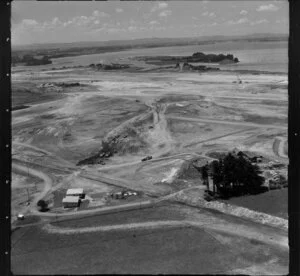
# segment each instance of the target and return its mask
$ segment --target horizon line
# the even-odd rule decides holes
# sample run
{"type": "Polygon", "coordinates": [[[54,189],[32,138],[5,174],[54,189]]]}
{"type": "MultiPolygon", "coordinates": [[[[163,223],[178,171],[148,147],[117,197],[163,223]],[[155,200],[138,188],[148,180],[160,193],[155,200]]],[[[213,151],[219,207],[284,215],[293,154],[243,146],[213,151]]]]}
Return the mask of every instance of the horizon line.
{"type": "Polygon", "coordinates": [[[121,41],[119,42],[126,41],[130,41],[130,40],[134,41],[150,39],[182,39],[186,38],[193,39],[201,38],[218,37],[241,37],[265,35],[274,36],[289,36],[289,33],[248,33],[250,34],[229,35],[213,35],[193,36],[173,37],[148,37],[129,39],[131,38],[125,39],[115,39],[99,41],[92,40],[82,41],[62,42],[45,42],[39,43],[21,44],[17,44],[13,45],[13,43],[11,43],[11,47],[22,47],[26,46],[45,45],[64,44],[85,43],[101,43],[114,42],[121,41]]]}

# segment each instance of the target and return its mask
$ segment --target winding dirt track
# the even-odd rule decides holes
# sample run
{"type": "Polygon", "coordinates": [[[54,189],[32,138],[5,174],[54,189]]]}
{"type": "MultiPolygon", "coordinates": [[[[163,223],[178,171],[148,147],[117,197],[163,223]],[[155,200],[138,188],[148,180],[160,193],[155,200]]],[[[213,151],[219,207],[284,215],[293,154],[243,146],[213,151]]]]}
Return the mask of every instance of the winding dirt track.
{"type": "MultiPolygon", "coordinates": [[[[206,223],[187,220],[179,221],[165,220],[167,221],[152,221],[126,224],[89,227],[75,229],[69,228],[61,228],[48,224],[44,225],[43,229],[51,233],[68,234],[86,233],[100,231],[117,231],[135,229],[144,229],[176,227],[194,227],[207,229],[212,231],[221,232],[260,241],[272,245],[278,246],[284,249],[288,250],[288,242],[286,236],[278,234],[274,231],[270,233],[261,232],[259,227],[246,227],[235,223],[228,220],[227,224],[221,223],[206,223]]],[[[52,188],[52,181],[50,177],[41,171],[25,167],[25,166],[13,163],[13,169],[28,173],[43,180],[44,184],[43,190],[39,194],[35,196],[31,204],[27,209],[33,214],[44,217],[58,217],[79,216],[91,214],[97,214],[145,208],[155,205],[162,201],[167,199],[176,193],[158,199],[148,200],[117,206],[107,207],[103,207],[87,210],[77,211],[65,213],[40,213],[37,209],[37,201],[45,197],[52,188]]],[[[153,120],[154,127],[151,132],[152,148],[155,153],[158,157],[164,153],[168,152],[172,149],[173,141],[171,136],[167,128],[167,121],[165,117],[165,112],[167,105],[160,105],[155,103],[151,105],[154,121],[153,120]],[[163,150],[158,146],[163,143],[165,145],[163,150]]],[[[274,125],[265,125],[242,122],[222,121],[223,120],[186,118],[173,116],[168,118],[182,120],[208,122],[251,127],[260,128],[272,128],[287,129],[285,127],[274,125]]],[[[115,179],[108,175],[96,175],[97,180],[109,184],[124,187],[128,184],[120,179],[115,179]]],[[[150,114],[147,112],[132,119],[117,127],[110,134],[120,130],[129,123],[143,119],[150,114]]],[[[158,158],[150,162],[161,161],[187,155],[194,155],[209,158],[205,155],[186,153],[182,153],[171,156],[158,158]]],[[[14,143],[14,144],[30,148],[46,154],[52,156],[53,154],[37,147],[21,143],[14,143]]],[[[249,128],[206,140],[208,141],[220,138],[237,133],[250,130],[249,128]]],[[[109,166],[116,168],[140,163],[138,160],[127,164],[109,166]]],[[[93,176],[87,172],[80,176],[88,178],[93,176]]],[[[192,144],[197,144],[205,141],[200,141],[192,144]]],[[[280,148],[280,153],[284,150],[280,148]]]]}
{"type": "MultiPolygon", "coordinates": [[[[79,217],[83,215],[104,214],[112,213],[116,212],[132,210],[147,208],[154,206],[175,196],[190,188],[187,188],[156,199],[141,201],[143,202],[137,202],[116,206],[106,207],[102,207],[93,209],[78,211],[73,211],[65,213],[42,213],[38,212],[36,205],[37,201],[41,199],[47,195],[52,186],[52,181],[48,176],[41,172],[29,168],[29,173],[44,180],[45,185],[43,191],[35,197],[32,203],[32,208],[26,210],[28,211],[30,210],[32,214],[37,215],[41,217],[71,217],[75,216],[79,217]]],[[[13,167],[18,170],[22,170],[27,173],[27,168],[19,165],[13,164],[13,167]]],[[[109,183],[116,180],[108,178],[109,183]]],[[[234,229],[231,230],[234,232],[234,229]]]]}
{"type": "Polygon", "coordinates": [[[231,125],[244,126],[246,126],[258,128],[274,128],[278,129],[287,130],[287,126],[274,125],[268,124],[258,124],[246,122],[232,121],[219,120],[207,118],[196,118],[184,117],[172,116],[168,116],[168,118],[172,119],[188,121],[203,122],[214,123],[231,125]]]}
{"type": "MultiPolygon", "coordinates": [[[[259,241],[271,245],[279,247],[284,250],[288,250],[288,241],[287,236],[279,234],[275,231],[269,232],[263,231],[259,228],[254,227],[247,227],[228,221],[226,223],[222,222],[204,223],[187,220],[177,221],[152,221],[137,223],[114,225],[109,225],[74,229],[70,228],[61,228],[48,224],[44,225],[43,229],[51,233],[66,234],[72,234],[93,232],[100,231],[104,232],[109,231],[118,231],[134,229],[146,229],[176,227],[196,227],[218,232],[225,233],[259,241]]],[[[124,210],[140,209],[140,208],[152,206],[168,198],[171,195],[155,200],[149,200],[142,202],[128,204],[120,206],[116,206],[89,210],[85,210],[78,212],[72,212],[67,214],[43,213],[39,213],[35,208],[37,201],[47,195],[52,186],[52,180],[47,175],[42,172],[32,169],[19,165],[13,164],[13,168],[19,170],[23,171],[40,178],[44,181],[44,187],[41,193],[35,197],[32,204],[33,208],[31,209],[32,213],[40,216],[41,215],[45,217],[54,217],[77,216],[98,213],[106,213],[124,210]]]]}
{"type": "Polygon", "coordinates": [[[34,146],[30,144],[18,142],[12,142],[14,146],[15,145],[27,148],[32,149],[39,152],[43,153],[47,156],[56,157],[54,158],[69,166],[74,167],[72,163],[62,158],[57,155],[56,155],[52,152],[50,152],[46,150],[39,148],[41,147],[34,146]]]}
{"type": "Polygon", "coordinates": [[[44,185],[42,190],[39,194],[35,195],[34,199],[32,201],[30,207],[29,205],[26,211],[28,211],[30,210],[34,212],[37,212],[37,202],[45,197],[51,189],[53,183],[50,177],[41,171],[36,170],[25,166],[13,163],[12,164],[12,170],[22,171],[23,172],[27,174],[27,173],[31,175],[39,178],[43,180],[44,185]]]}
{"type": "MultiPolygon", "coordinates": [[[[167,139],[163,140],[168,144],[167,148],[170,149],[172,142],[169,138],[169,134],[167,128],[167,123],[164,114],[166,107],[165,105],[162,106],[160,105],[153,104],[151,105],[154,117],[155,132],[157,132],[167,139]]],[[[116,209],[137,208],[141,208],[142,204],[149,205],[157,203],[154,201],[145,201],[140,203],[127,204],[120,207],[114,208],[115,207],[98,208],[90,210],[86,210],[78,212],[70,212],[61,214],[47,213],[37,213],[40,215],[48,217],[61,216],[70,216],[86,214],[90,214],[98,212],[102,212],[115,211],[116,209]]],[[[89,179],[95,180],[111,185],[122,188],[130,186],[131,183],[128,183],[122,179],[117,179],[108,175],[103,174],[99,175],[94,175],[90,172],[82,172],[79,176],[89,179]]],[[[29,173],[40,178],[44,181],[45,185],[43,191],[37,196],[32,204],[34,206],[36,206],[37,201],[45,197],[52,186],[52,182],[50,178],[45,173],[36,170],[30,169],[29,173]]],[[[193,153],[186,152],[186,153],[177,154],[167,157],[157,158],[148,162],[162,161],[180,157],[183,157],[187,155],[192,155],[206,158],[212,160],[214,159],[205,155],[193,153]]],[[[118,165],[112,165],[108,167],[103,168],[103,170],[113,168],[118,168],[125,167],[131,165],[140,164],[140,161],[136,161],[118,165]]],[[[53,154],[37,147],[26,144],[20,143],[15,143],[21,146],[27,147],[44,153],[49,155],[53,154]]],[[[239,131],[216,137],[207,140],[212,140],[216,139],[237,133],[247,131],[252,129],[247,128],[239,131]]],[[[18,167],[22,170],[28,172],[27,167],[20,165],[15,165],[13,166],[18,167]]],[[[36,208],[32,208],[32,212],[37,214],[36,208]]],[[[200,141],[196,144],[203,142],[205,141],[200,141]]],[[[156,135],[156,139],[160,136],[156,135]]],[[[134,118],[135,121],[138,118],[134,118]]],[[[121,127],[119,125],[118,129],[121,127]]]]}
{"type": "Polygon", "coordinates": [[[22,146],[20,147],[25,147],[35,150],[39,152],[41,152],[47,155],[52,156],[53,156],[53,153],[40,148],[29,144],[18,142],[13,141],[13,143],[12,141],[13,145],[22,146]]]}
{"type": "Polygon", "coordinates": [[[272,232],[273,233],[267,233],[264,231],[260,231],[254,227],[248,227],[237,225],[233,223],[228,222],[227,224],[221,223],[204,223],[187,220],[175,221],[177,220],[165,220],[163,221],[151,221],[135,223],[112,225],[99,226],[78,228],[71,228],[59,227],[49,224],[44,225],[42,228],[46,231],[51,233],[64,234],[70,235],[71,234],[87,233],[92,232],[101,232],[116,231],[138,229],[153,229],[157,228],[182,227],[193,227],[206,229],[227,234],[233,234],[237,236],[249,239],[253,239],[267,244],[279,247],[285,250],[288,250],[288,239],[286,236],[272,232]]]}
{"type": "Polygon", "coordinates": [[[287,158],[289,157],[285,154],[284,149],[284,145],[286,141],[286,139],[282,137],[276,137],[274,140],[273,146],[273,150],[276,155],[282,158],[287,158]]]}
{"type": "Polygon", "coordinates": [[[230,133],[218,136],[209,138],[209,139],[202,140],[195,142],[193,142],[184,146],[184,148],[189,147],[203,143],[216,140],[227,137],[233,135],[238,134],[249,131],[254,129],[256,129],[252,127],[250,128],[245,129],[232,132],[230,132],[230,133]]]}
{"type": "Polygon", "coordinates": [[[174,143],[173,139],[168,129],[165,114],[168,105],[166,104],[154,102],[149,102],[145,104],[152,108],[153,118],[153,129],[149,130],[147,134],[147,139],[151,149],[152,156],[158,157],[171,151],[173,147],[174,143]]]}

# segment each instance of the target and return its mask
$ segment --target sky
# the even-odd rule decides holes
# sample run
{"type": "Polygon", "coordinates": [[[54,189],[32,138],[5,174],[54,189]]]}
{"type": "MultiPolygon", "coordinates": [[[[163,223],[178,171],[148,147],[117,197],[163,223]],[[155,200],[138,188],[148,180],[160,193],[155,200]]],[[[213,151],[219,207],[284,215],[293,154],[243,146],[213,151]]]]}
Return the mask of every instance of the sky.
{"type": "Polygon", "coordinates": [[[37,43],[57,43],[87,41],[97,41],[122,40],[157,37],[198,37],[210,35],[244,35],[258,33],[283,33],[288,34],[289,25],[288,0],[266,1],[228,1],[224,0],[218,1],[214,0],[206,1],[169,1],[165,2],[151,1],[108,1],[104,2],[96,1],[80,2],[70,1],[49,1],[45,2],[29,1],[20,1],[14,0],[12,4],[12,45],[21,45],[37,43]]]}

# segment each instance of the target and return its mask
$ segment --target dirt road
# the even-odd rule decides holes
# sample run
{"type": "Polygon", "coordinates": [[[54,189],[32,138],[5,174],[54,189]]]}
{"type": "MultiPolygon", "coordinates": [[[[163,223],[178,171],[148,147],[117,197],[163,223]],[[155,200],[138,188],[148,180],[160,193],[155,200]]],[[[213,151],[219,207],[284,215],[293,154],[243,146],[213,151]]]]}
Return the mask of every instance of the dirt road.
{"type": "Polygon", "coordinates": [[[280,137],[276,137],[274,140],[273,146],[273,150],[274,152],[278,157],[285,158],[285,159],[288,158],[288,157],[284,151],[284,145],[286,141],[286,138],[280,137]]]}
{"type": "Polygon", "coordinates": [[[31,145],[26,143],[16,142],[12,141],[13,145],[19,146],[31,149],[35,151],[43,153],[48,156],[54,157],[56,159],[60,161],[64,164],[68,164],[66,165],[73,167],[75,166],[70,162],[58,156],[53,153],[46,150],[40,148],[36,146],[31,145]]]}
{"type": "Polygon", "coordinates": [[[200,144],[201,143],[203,143],[216,140],[227,137],[233,135],[238,134],[249,131],[255,129],[255,128],[250,127],[252,128],[249,128],[237,131],[231,132],[230,133],[218,136],[209,138],[209,139],[202,140],[195,142],[193,142],[184,146],[184,148],[189,147],[200,144]]]}
{"type": "Polygon", "coordinates": [[[258,124],[246,122],[233,121],[215,120],[217,119],[201,118],[184,117],[172,116],[168,116],[168,118],[172,119],[188,121],[202,122],[211,123],[223,124],[241,126],[246,126],[260,128],[274,128],[278,129],[287,130],[287,125],[285,126],[276,125],[264,124],[258,124]]]}
{"type": "Polygon", "coordinates": [[[167,104],[157,103],[157,102],[148,103],[148,105],[151,106],[153,114],[153,129],[149,130],[147,134],[147,139],[148,139],[151,150],[153,156],[158,157],[169,152],[170,152],[173,147],[174,142],[172,137],[168,129],[165,114],[167,108],[167,104]]]}
{"type": "Polygon", "coordinates": [[[116,206],[102,207],[93,209],[77,211],[73,211],[62,213],[40,213],[39,211],[38,215],[42,217],[50,217],[54,218],[61,217],[67,218],[65,217],[71,217],[75,216],[79,217],[89,215],[98,214],[96,215],[102,214],[106,214],[125,211],[132,210],[141,209],[151,207],[161,202],[164,199],[159,199],[155,200],[147,200],[139,202],[129,203],[121,205],[116,206]]]}
{"type": "Polygon", "coordinates": [[[48,193],[51,190],[53,183],[50,177],[41,171],[36,170],[19,164],[12,163],[12,171],[16,170],[19,171],[30,174],[31,175],[39,178],[43,180],[43,184],[44,184],[42,191],[34,196],[33,200],[31,201],[29,206],[25,207],[23,213],[26,213],[30,211],[35,212],[37,212],[37,203],[39,200],[44,198],[48,193]]]}
{"type": "Polygon", "coordinates": [[[53,156],[53,153],[50,152],[35,146],[29,144],[18,142],[13,141],[12,144],[17,146],[26,147],[34,150],[45,154],[48,155],[53,156]]]}
{"type": "Polygon", "coordinates": [[[258,241],[270,245],[279,247],[285,250],[288,250],[288,237],[280,233],[276,233],[276,231],[272,231],[272,233],[264,231],[255,227],[247,227],[243,225],[239,225],[235,223],[228,221],[225,223],[221,221],[219,222],[206,223],[190,220],[183,220],[179,221],[175,220],[165,220],[161,221],[151,221],[125,224],[100,226],[77,228],[58,227],[50,224],[47,224],[42,227],[45,231],[52,233],[61,234],[78,234],[90,232],[95,232],[102,231],[100,232],[117,231],[135,229],[150,229],[157,228],[180,227],[178,226],[187,227],[193,227],[200,228],[216,232],[224,233],[258,241]]]}

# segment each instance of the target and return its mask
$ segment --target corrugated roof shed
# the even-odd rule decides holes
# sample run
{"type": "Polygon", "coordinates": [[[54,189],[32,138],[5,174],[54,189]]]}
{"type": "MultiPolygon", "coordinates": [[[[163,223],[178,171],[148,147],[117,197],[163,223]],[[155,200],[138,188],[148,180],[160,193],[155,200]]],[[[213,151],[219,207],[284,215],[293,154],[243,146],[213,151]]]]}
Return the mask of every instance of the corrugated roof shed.
{"type": "Polygon", "coordinates": [[[79,199],[79,196],[66,196],[65,199],[64,197],[62,202],[65,203],[78,203],[79,199]]]}
{"type": "Polygon", "coordinates": [[[83,189],[81,188],[77,188],[73,189],[68,189],[66,193],[67,195],[82,194],[83,194],[83,189]]]}

